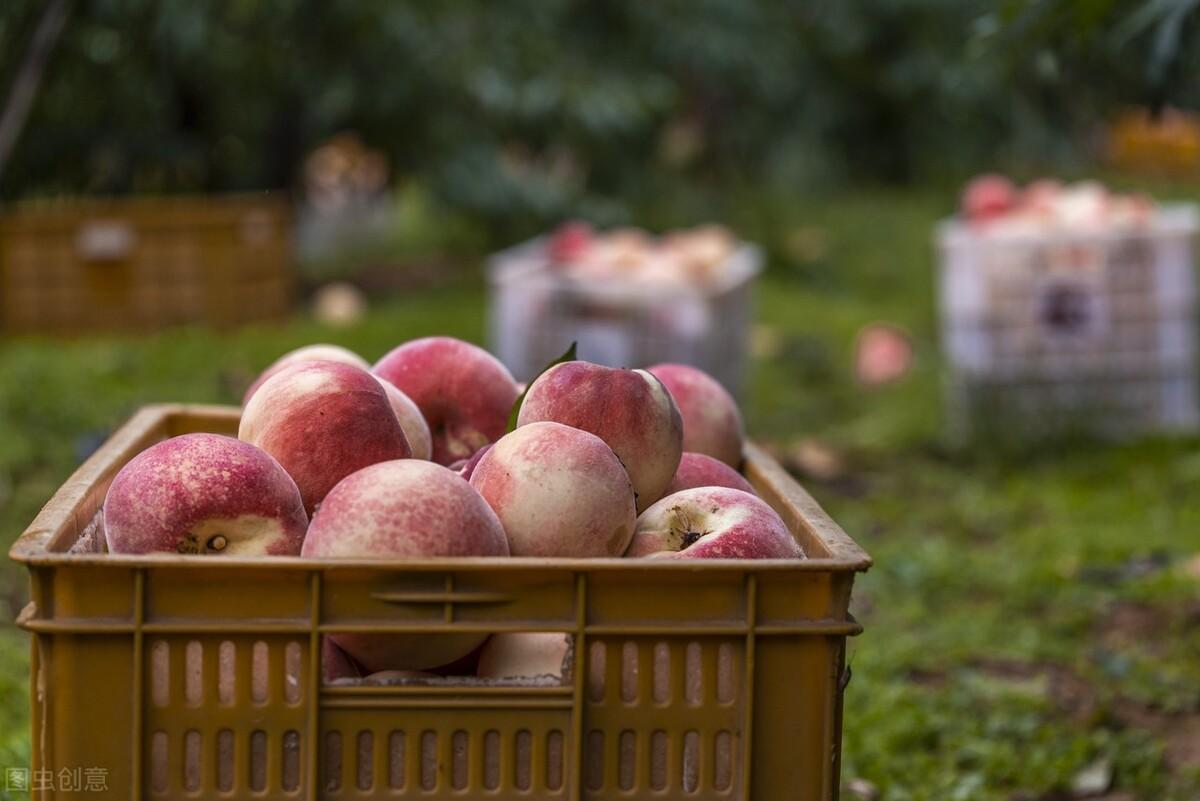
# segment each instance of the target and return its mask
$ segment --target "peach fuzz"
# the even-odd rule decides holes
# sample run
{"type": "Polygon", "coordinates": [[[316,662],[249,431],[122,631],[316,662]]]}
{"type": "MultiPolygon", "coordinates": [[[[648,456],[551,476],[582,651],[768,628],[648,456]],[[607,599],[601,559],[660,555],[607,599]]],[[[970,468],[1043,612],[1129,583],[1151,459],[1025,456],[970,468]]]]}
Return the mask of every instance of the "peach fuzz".
{"type": "Polygon", "coordinates": [[[119,471],[109,488],[103,508],[104,531],[110,553],[174,552],[183,554],[262,555],[294,555],[300,552],[308,521],[297,485],[274,458],[256,447],[228,436],[198,433],[171,438],[142,451],[119,471]]]}
{"type": "Polygon", "coordinates": [[[401,425],[412,452],[411,458],[430,460],[432,453],[432,441],[430,429],[417,405],[406,395],[389,382],[378,379],[385,391],[392,409],[401,425]]]}
{"type": "Polygon", "coordinates": [[[509,414],[519,394],[517,384],[506,367],[487,351],[461,340],[441,336],[419,339],[403,344],[386,354],[373,368],[375,374],[398,388],[416,403],[428,423],[432,437],[432,461],[445,465],[471,457],[479,448],[500,438],[506,431],[509,414]]]}
{"type": "Polygon", "coordinates": [[[743,421],[736,401],[720,383],[703,371],[691,366],[667,363],[649,367],[648,371],[661,380],[679,407],[683,422],[683,451],[706,454],[736,469],[741,464],[744,435],[743,421]]]}
{"type": "Polygon", "coordinates": [[[266,380],[284,368],[292,364],[308,361],[333,361],[352,365],[365,370],[371,369],[369,363],[356,353],[340,346],[329,344],[312,344],[286,353],[264,369],[244,393],[242,403],[244,407],[256,391],[266,380]]]}
{"type": "Polygon", "coordinates": [[[662,382],[647,371],[611,368],[582,361],[572,361],[553,366],[531,384],[520,408],[518,422],[520,427],[536,422],[551,421],[574,427],[596,435],[611,448],[627,471],[636,494],[636,507],[639,512],[661,497],[677,468],[683,448],[683,428],[679,410],[662,382]]]}
{"type": "Polygon", "coordinates": [[[755,495],[754,487],[738,472],[723,462],[704,454],[684,452],[677,470],[665,493],[667,496],[683,490],[701,487],[724,487],[741,490],[755,495]]]}
{"type": "MultiPolygon", "coordinates": [[[[382,561],[435,557],[508,556],[509,550],[502,526],[483,498],[451,470],[428,461],[405,459],[374,464],[347,477],[329,492],[312,521],[302,552],[303,557],[321,559],[354,558],[382,561]]],[[[424,670],[449,663],[466,655],[483,641],[485,634],[342,633],[328,635],[370,673],[382,670],[424,670]]]]}
{"type": "Polygon", "coordinates": [[[639,557],[719,559],[771,559],[804,558],[803,551],[778,514],[758,497],[739,490],[721,487],[701,487],[682,491],[663,498],[644,512],[638,519],[637,530],[626,557],[639,557]]]}
{"type": "Polygon", "coordinates": [[[378,462],[411,457],[411,448],[381,383],[368,372],[354,366],[325,360],[290,364],[263,383],[243,411],[238,437],[272,454],[294,479],[310,512],[339,481],[359,469],[378,462]]]}
{"type": "Polygon", "coordinates": [[[495,443],[479,460],[470,477],[470,483],[496,513],[506,533],[512,555],[538,557],[618,557],[623,554],[633,534],[636,517],[633,490],[627,473],[609,446],[596,435],[555,422],[539,422],[521,426],[495,443]]]}

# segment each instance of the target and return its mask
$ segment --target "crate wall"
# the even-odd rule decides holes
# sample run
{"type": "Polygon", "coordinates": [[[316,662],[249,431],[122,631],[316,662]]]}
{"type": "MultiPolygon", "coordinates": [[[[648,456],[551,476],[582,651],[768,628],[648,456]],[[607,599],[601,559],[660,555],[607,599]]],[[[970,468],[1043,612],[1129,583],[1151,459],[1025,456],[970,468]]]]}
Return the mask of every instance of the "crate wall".
{"type": "Polygon", "coordinates": [[[180,324],[205,324],[223,327],[283,316],[289,309],[293,282],[289,209],[282,199],[270,196],[219,196],[210,198],[177,198],[46,201],[16,205],[0,216],[0,326],[5,333],[79,334],[100,331],[149,331],[180,324]]]}
{"type": "Polygon", "coordinates": [[[744,244],[735,251],[723,282],[709,288],[639,287],[577,282],[551,273],[544,255],[544,241],[539,239],[495,255],[489,262],[489,347],[521,381],[529,381],[576,340],[579,358],[615,367],[643,367],[662,362],[680,362],[695,365],[713,375],[735,395],[742,389],[747,367],[748,340],[752,316],[752,286],[761,266],[761,254],[756,247],[744,244]]]}
{"type": "Polygon", "coordinates": [[[1160,224],[1148,232],[1097,236],[993,237],[976,233],[954,222],[940,229],[940,304],[943,348],[948,368],[947,393],[953,424],[961,434],[991,426],[1034,432],[1075,429],[1114,434],[1196,428],[1200,421],[1196,384],[1197,360],[1194,259],[1195,213],[1187,207],[1168,211],[1160,224]]]}

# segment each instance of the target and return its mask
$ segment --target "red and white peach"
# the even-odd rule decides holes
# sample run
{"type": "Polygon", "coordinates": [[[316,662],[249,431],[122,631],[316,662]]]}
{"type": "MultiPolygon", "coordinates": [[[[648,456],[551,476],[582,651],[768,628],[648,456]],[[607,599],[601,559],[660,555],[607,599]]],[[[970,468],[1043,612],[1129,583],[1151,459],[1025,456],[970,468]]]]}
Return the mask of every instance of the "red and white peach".
{"type": "Polygon", "coordinates": [[[371,369],[369,363],[356,353],[338,345],[326,344],[313,344],[296,349],[283,355],[265,369],[246,390],[241,404],[245,406],[260,386],[275,373],[292,364],[309,361],[333,361],[352,365],[365,370],[371,369]]]}
{"type": "Polygon", "coordinates": [[[754,494],[754,488],[742,475],[725,463],[705,454],[695,453],[684,451],[674,477],[665,492],[667,496],[683,490],[701,487],[726,487],[754,494]]]}
{"type": "Polygon", "coordinates": [[[428,423],[432,436],[432,460],[446,466],[460,459],[468,458],[484,445],[497,440],[505,433],[511,409],[518,396],[517,384],[506,367],[488,352],[472,344],[449,337],[429,337],[402,344],[385,355],[374,367],[375,374],[397,387],[416,403],[428,423]]]}
{"type": "Polygon", "coordinates": [[[721,487],[701,487],[682,491],[663,498],[638,517],[637,531],[625,556],[635,557],[731,559],[770,559],[803,558],[803,551],[778,514],[758,497],[739,490],[721,487]]]}
{"type": "Polygon", "coordinates": [[[389,382],[378,379],[386,392],[389,403],[399,422],[412,451],[411,458],[430,460],[432,453],[432,441],[430,429],[417,405],[406,395],[389,382]]]}
{"type": "Polygon", "coordinates": [[[679,408],[683,423],[683,451],[705,454],[736,468],[741,464],[744,435],[743,421],[736,402],[720,383],[700,369],[682,364],[665,363],[653,366],[647,369],[664,384],[679,408]]]}
{"type": "MultiPolygon", "coordinates": [[[[387,560],[433,557],[508,556],[509,549],[502,525],[484,499],[453,471],[431,462],[405,459],[373,464],[347,477],[328,493],[312,521],[301,555],[317,559],[344,558],[387,560]]],[[[369,672],[391,669],[424,670],[462,658],[483,641],[483,634],[338,633],[329,636],[369,672]]]]}
{"type": "Polygon", "coordinates": [[[290,364],[265,381],[244,408],[237,436],[273,455],[296,482],[308,510],[314,510],[333,486],[355,471],[378,462],[411,457],[411,448],[383,387],[370,373],[352,365],[326,361],[313,361],[290,364]]]}
{"type": "Polygon", "coordinates": [[[170,552],[187,554],[258,555],[294,555],[300,552],[308,522],[298,486],[276,460],[259,448],[231,437],[196,432],[166,440],[141,452],[120,470],[110,486],[104,504],[104,530],[109,551],[116,553],[170,552]]]}
{"type": "Polygon", "coordinates": [[[648,371],[611,368],[582,361],[571,361],[554,366],[536,379],[530,386],[519,410],[518,427],[545,421],[560,423],[595,434],[612,449],[629,475],[635,493],[638,512],[660,498],[675,472],[683,449],[683,424],[678,407],[661,381],[648,371]]]}
{"type": "Polygon", "coordinates": [[[588,432],[553,422],[539,422],[521,426],[495,443],[478,462],[470,476],[470,484],[482,495],[502,522],[513,556],[556,557],[620,557],[632,538],[636,517],[633,489],[628,474],[610,447],[600,438],[588,432]]]}

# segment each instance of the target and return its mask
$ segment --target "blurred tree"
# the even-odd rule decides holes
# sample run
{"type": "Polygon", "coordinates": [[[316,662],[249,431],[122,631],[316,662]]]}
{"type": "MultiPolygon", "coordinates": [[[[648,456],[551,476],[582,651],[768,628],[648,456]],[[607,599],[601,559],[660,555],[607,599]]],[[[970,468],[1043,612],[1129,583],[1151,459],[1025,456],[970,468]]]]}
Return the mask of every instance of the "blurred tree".
{"type": "MultiPolygon", "coordinates": [[[[78,0],[0,188],[2,198],[61,192],[144,192],[295,187],[305,153],[338,131],[355,130],[369,146],[385,151],[399,176],[422,183],[442,202],[504,226],[527,229],[568,213],[619,223],[643,197],[698,197],[738,185],[800,189],[851,176],[893,180],[978,168],[999,159],[1059,164],[1086,154],[1086,131],[1116,106],[1155,97],[1194,103],[1198,0],[1126,2],[1119,0],[758,0],[612,0],[600,4],[581,0],[471,0],[442,4],[377,0],[238,0],[214,5],[172,0],[78,0]]],[[[43,4],[37,0],[12,0],[0,6],[0,91],[8,91],[43,4]]]]}

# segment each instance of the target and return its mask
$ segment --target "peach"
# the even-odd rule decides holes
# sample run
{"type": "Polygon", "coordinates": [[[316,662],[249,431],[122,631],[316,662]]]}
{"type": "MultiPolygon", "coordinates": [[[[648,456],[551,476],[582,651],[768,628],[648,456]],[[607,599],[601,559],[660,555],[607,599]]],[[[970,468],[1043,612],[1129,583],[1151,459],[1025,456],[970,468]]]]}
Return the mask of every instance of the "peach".
{"type": "Polygon", "coordinates": [[[636,496],[636,508],[640,512],[660,497],[675,473],[683,448],[683,426],[678,407],[661,381],[647,371],[611,368],[583,361],[569,361],[552,367],[536,379],[530,386],[519,411],[518,426],[547,421],[568,425],[596,435],[610,447],[627,471],[636,496]]]}
{"type": "Polygon", "coordinates": [[[571,644],[571,636],[562,632],[507,632],[492,635],[482,649],[476,674],[482,678],[523,678],[547,676],[563,679],[568,669],[568,656],[571,644]]]}
{"type": "Polygon", "coordinates": [[[365,370],[371,369],[369,363],[359,355],[343,347],[330,344],[312,344],[286,353],[266,368],[245,391],[242,401],[244,407],[256,391],[267,379],[288,365],[306,361],[333,361],[353,365],[365,370]]]}
{"type": "Polygon", "coordinates": [[[985,174],[972,179],[964,190],[961,201],[962,209],[970,222],[985,222],[1004,215],[1011,211],[1017,203],[1018,193],[1014,184],[1006,177],[994,174],[985,174]]]}
{"type": "Polygon", "coordinates": [[[308,510],[313,510],[336,483],[357,470],[378,462],[411,457],[412,450],[384,389],[372,374],[355,366],[329,361],[309,361],[288,365],[264,382],[243,410],[238,437],[272,454],[297,483],[308,510]]]}
{"type": "Polygon", "coordinates": [[[374,367],[375,374],[397,387],[416,403],[428,423],[432,436],[432,460],[440,464],[447,465],[473,455],[479,448],[500,438],[506,431],[509,415],[518,395],[517,384],[506,367],[488,352],[472,344],[449,337],[429,337],[402,344],[385,355],[374,367]]]}
{"type": "Polygon", "coordinates": [[[721,487],[702,487],[677,492],[658,501],[639,517],[635,536],[625,556],[634,557],[737,559],[771,559],[804,558],[803,551],[778,514],[760,498],[740,490],[721,487]]]}
{"type": "Polygon", "coordinates": [[[449,466],[463,478],[469,481],[476,467],[485,454],[495,445],[489,444],[484,446],[477,451],[468,459],[460,460],[449,466]]]}
{"type": "Polygon", "coordinates": [[[197,432],[168,439],[141,452],[119,471],[109,488],[103,508],[104,528],[108,549],[115,553],[175,552],[185,554],[264,555],[294,555],[300,552],[308,522],[298,486],[275,459],[257,447],[230,437],[197,432]]]}
{"type": "Polygon", "coordinates": [[[327,683],[344,678],[362,678],[361,670],[354,660],[326,636],[322,640],[322,648],[321,652],[323,681],[327,683]]]}
{"type": "Polygon", "coordinates": [[[504,528],[513,556],[560,557],[618,557],[623,554],[633,534],[636,517],[633,491],[628,474],[610,447],[594,434],[554,422],[539,422],[521,426],[495,443],[477,462],[469,481],[496,513],[504,528]]]}
{"type": "Polygon", "coordinates": [[[744,433],[742,418],[736,402],[720,383],[700,369],[685,365],[668,363],[653,366],[647,369],[664,384],[679,408],[683,421],[683,450],[705,454],[721,461],[736,469],[741,464],[744,433]]]}
{"type": "MultiPolygon", "coordinates": [[[[430,462],[405,458],[371,465],[348,476],[329,492],[312,520],[302,553],[307,559],[356,558],[378,561],[436,557],[507,556],[509,549],[501,523],[482,497],[451,470],[430,462]]],[[[329,636],[369,672],[384,670],[424,670],[451,662],[466,655],[485,639],[482,634],[338,633],[329,636]]]]}
{"type": "Polygon", "coordinates": [[[432,453],[432,441],[430,429],[418,406],[406,395],[389,382],[379,379],[379,383],[383,386],[392,409],[401,425],[412,452],[411,458],[430,460],[432,453]]]}
{"type": "Polygon", "coordinates": [[[684,451],[679,466],[665,493],[667,496],[679,491],[700,487],[726,487],[754,494],[753,486],[738,472],[726,464],[708,455],[684,451]]]}

